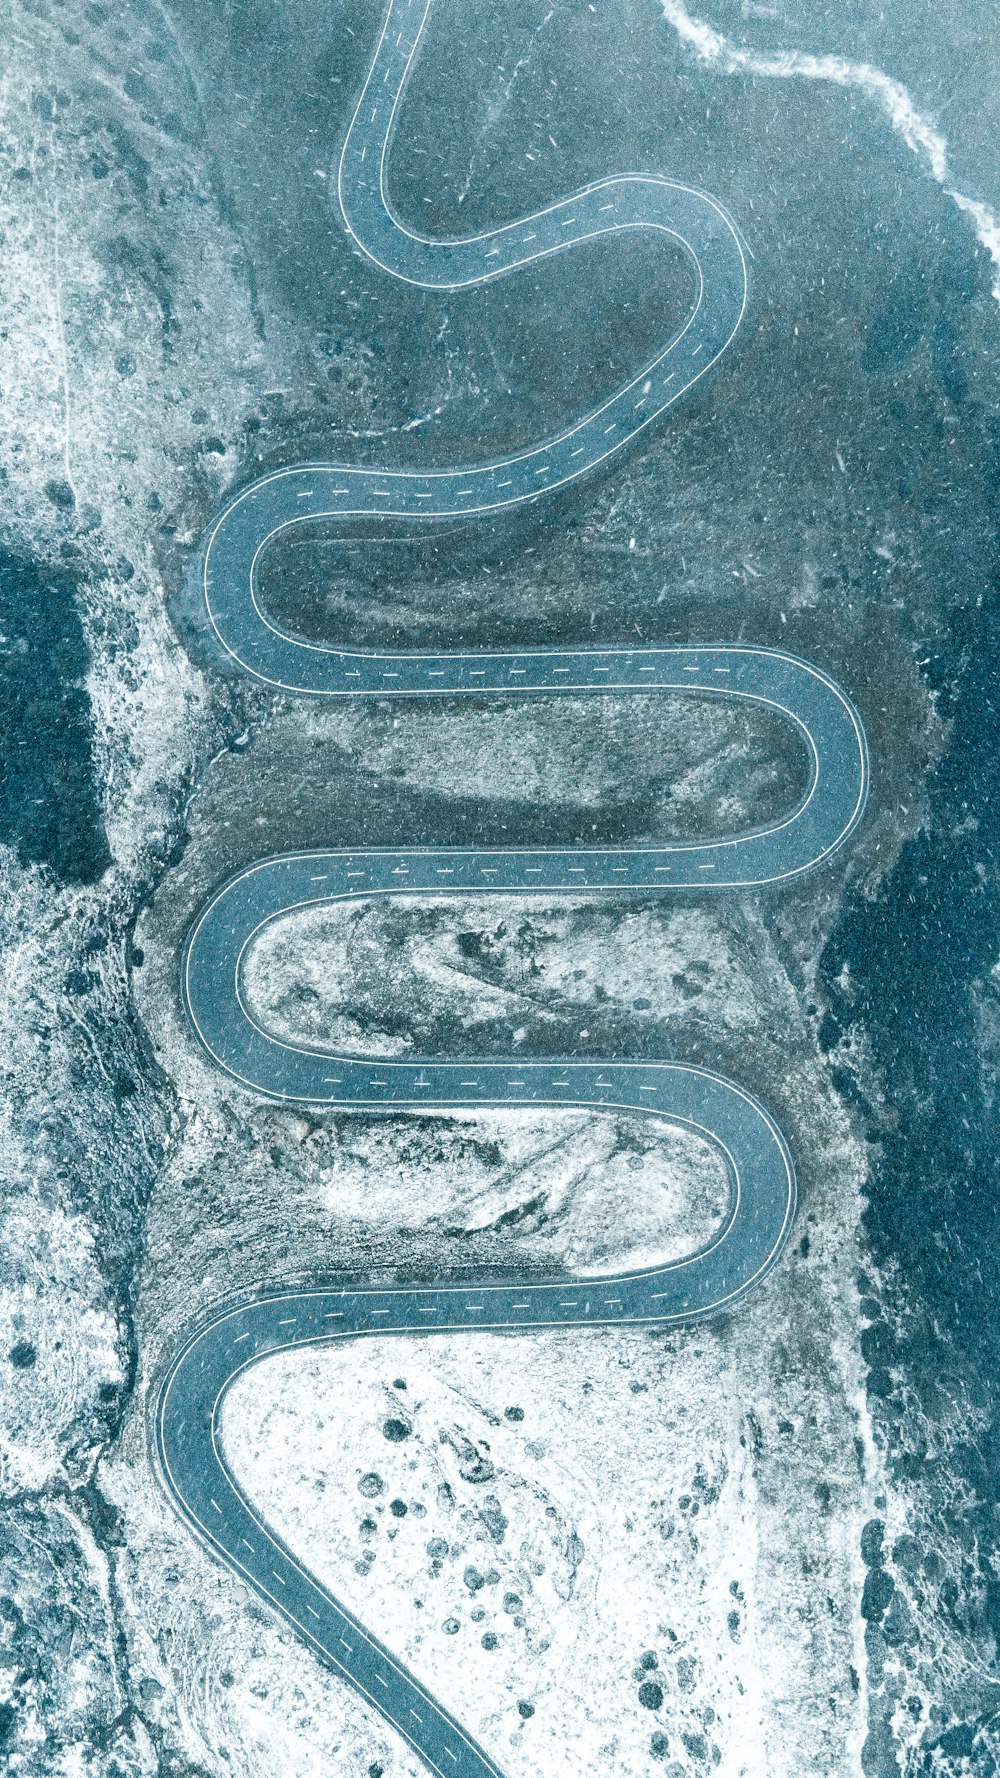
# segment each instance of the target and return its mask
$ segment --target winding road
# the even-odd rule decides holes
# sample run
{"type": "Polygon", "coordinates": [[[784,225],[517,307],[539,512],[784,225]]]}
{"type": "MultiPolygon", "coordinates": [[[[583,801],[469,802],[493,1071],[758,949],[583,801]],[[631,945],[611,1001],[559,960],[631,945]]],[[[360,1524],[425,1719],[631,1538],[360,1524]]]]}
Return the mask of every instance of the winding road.
{"type": "Polygon", "coordinates": [[[611,177],[515,223],[463,240],[426,240],[399,222],[386,190],[386,158],[397,111],[429,7],[393,0],[341,157],[337,189],[344,220],[360,251],[391,275],[425,287],[458,289],[482,283],[595,236],[632,228],[666,231],[691,257],[693,299],[685,325],[635,379],[575,425],[536,448],[492,464],[430,472],[309,464],[262,478],[226,507],[204,545],[204,590],[209,617],[222,646],[246,671],[276,687],[319,696],[469,696],[668,691],[750,700],[791,725],[807,755],[809,783],[799,804],[764,830],[692,844],[637,848],[327,851],[264,860],[222,887],[203,910],[188,941],[183,968],[183,997],[199,1038],[217,1065],[245,1087],[271,1099],[355,1109],[541,1105],[622,1108],[658,1116],[701,1135],[723,1155],[731,1186],[727,1218],[708,1247],[675,1264],[598,1279],[519,1277],[386,1288],[363,1280],[338,1289],[284,1290],[222,1310],[193,1333],[174,1360],[159,1395],[154,1443],[165,1486],[189,1526],[398,1729],[431,1770],[448,1778],[500,1778],[499,1768],[388,1650],[317,1582],[261,1518],[228,1468],[218,1437],[220,1405],[235,1377],[270,1353],[337,1339],[441,1331],[671,1323],[733,1304],[763,1277],[780,1252],[794,1212],[794,1173],[782,1132],[752,1095],[706,1070],[675,1063],[604,1061],[363,1060],[281,1040],[257,1023],[241,992],[243,959],[264,927],[294,910],[375,895],[522,893],[586,895],[742,889],[789,881],[827,859],[860,820],[868,784],[865,742],[859,719],[842,691],[820,670],[779,651],[729,645],[458,654],[390,653],[313,645],[280,630],[257,600],[255,570],[262,551],[288,528],[325,517],[389,515],[418,523],[533,501],[596,468],[644,429],[718,360],[739,326],[746,300],[746,267],[737,232],[717,202],[675,183],[649,176],[611,177]]]}
{"type": "Polygon", "coordinates": [[[474,467],[424,471],[315,464],[284,469],[250,484],[223,512],[209,535],[204,558],[204,590],[209,616],[220,642],[249,673],[280,688],[317,694],[402,691],[394,660],[307,643],[280,630],[257,599],[255,567],[262,553],[278,536],[301,523],[375,516],[418,523],[482,515],[532,502],[590,472],[622,450],[709,371],[734,338],[747,301],[747,264],[736,228],[715,200],[662,177],[631,175],[608,178],[513,224],[462,240],[430,240],[407,230],[392,208],[386,186],[386,162],[394,121],[430,7],[415,0],[392,0],[368,77],[344,143],[336,186],[344,221],[362,254],[392,276],[423,288],[459,291],[489,282],[599,236],[637,229],[665,234],[687,255],[692,271],[690,309],[681,327],[639,373],[600,406],[553,438],[514,456],[474,467]]]}

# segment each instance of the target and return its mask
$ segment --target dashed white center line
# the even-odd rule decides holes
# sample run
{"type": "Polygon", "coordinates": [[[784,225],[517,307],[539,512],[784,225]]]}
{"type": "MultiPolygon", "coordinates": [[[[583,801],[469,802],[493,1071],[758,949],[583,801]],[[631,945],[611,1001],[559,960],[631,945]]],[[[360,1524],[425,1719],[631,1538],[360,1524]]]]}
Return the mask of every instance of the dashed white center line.
{"type": "MultiPolygon", "coordinates": [[[[388,499],[405,510],[407,506],[407,493],[412,504],[409,508],[411,518],[419,516],[415,511],[416,501],[435,501],[440,512],[444,512],[448,505],[447,495],[451,490],[451,500],[476,497],[477,491],[486,488],[496,492],[516,486],[517,490],[510,503],[495,502],[497,511],[506,504],[523,503],[542,498],[550,489],[533,491],[527,487],[528,475],[524,459],[517,466],[516,479],[496,480],[498,469],[482,471],[486,478],[482,484],[453,489],[453,483],[461,472],[450,471],[446,479],[435,483],[431,490],[417,491],[411,486],[415,477],[401,478],[393,490],[383,490],[371,486],[370,477],[381,478],[382,470],[352,472],[353,488],[341,488],[325,493],[324,498],[349,497],[360,485],[364,490],[364,496],[356,504],[363,509],[366,501],[370,509],[370,498],[388,499]]],[[[455,867],[428,867],[422,862],[417,871],[418,883],[426,876],[429,886],[429,875],[450,876],[459,873],[463,882],[453,887],[457,892],[466,888],[473,889],[472,876],[479,873],[487,878],[499,873],[505,876],[505,886],[488,886],[491,890],[504,887],[518,874],[518,859],[505,857],[504,867],[488,867],[476,866],[474,853],[456,854],[462,856],[463,861],[457,872],[455,867]]],[[[346,870],[343,875],[350,879],[364,879],[370,887],[368,893],[387,890],[390,886],[385,882],[386,874],[399,875],[411,874],[410,867],[403,864],[388,868],[387,861],[380,861],[367,869],[346,870]]],[[[378,1308],[369,1306],[367,1291],[360,1291],[352,1300],[352,1329],[344,1332],[351,1333],[358,1323],[370,1318],[383,1318],[394,1315],[398,1322],[405,1321],[405,1313],[401,1314],[399,1308],[390,1307],[378,1308]],[[359,1308],[364,1310],[359,1316],[359,1308]]],[[[607,665],[590,665],[591,676],[615,675],[617,685],[622,681],[625,670],[622,664],[627,659],[627,666],[644,675],[659,675],[660,665],[635,666],[631,658],[626,657],[625,651],[617,651],[608,657],[616,663],[614,667],[607,665]]],[[[585,442],[568,454],[574,462],[582,454],[587,454],[591,463],[602,457],[607,460],[612,453],[603,453],[603,447],[597,445],[598,427],[597,416],[593,416],[586,424],[577,428],[577,436],[583,434],[585,442]]],[[[390,52],[391,60],[383,75],[383,87],[387,87],[394,73],[401,81],[409,64],[406,58],[411,55],[415,47],[414,36],[419,37],[420,27],[415,24],[409,31],[407,44],[400,54],[390,52]]],[[[534,478],[544,478],[551,474],[559,475],[560,480],[571,479],[580,473],[582,467],[566,472],[565,444],[557,448],[558,462],[546,462],[531,471],[534,478]]],[[[629,393],[633,393],[639,379],[614,405],[609,404],[612,412],[620,414],[621,418],[612,419],[602,431],[605,439],[621,428],[624,439],[629,436],[636,437],[640,429],[638,425],[628,433],[624,425],[624,411],[629,393]]],[[[457,675],[451,662],[448,669],[431,669],[425,665],[425,677],[446,677],[470,680],[474,677],[487,677],[487,669],[473,670],[460,665],[457,675]]],[[[464,1312],[489,1319],[503,1316],[502,1297],[499,1302],[491,1298],[491,1303],[468,1301],[464,1312]]],[[[542,689],[547,682],[551,684],[556,676],[568,676],[572,672],[569,666],[547,667],[548,679],[546,681],[546,664],[539,669],[532,668],[533,689],[542,689]]],[[[343,655],[339,665],[345,677],[366,677],[366,688],[374,690],[374,678],[379,675],[376,656],[374,662],[369,661],[363,675],[359,670],[349,671],[343,667],[343,655]]],[[[557,1304],[561,1310],[576,1317],[590,1315],[591,1300],[581,1303],[580,1299],[564,1299],[557,1304]]],[[[414,1293],[410,1297],[411,1310],[426,1316],[436,1315],[442,1306],[448,1307],[451,1314],[458,1307],[450,1297],[445,1304],[421,1305],[413,1300],[414,1293]]],[[[584,1081],[602,1089],[610,1089],[615,1083],[600,1077],[595,1080],[590,1074],[588,1064],[577,1065],[576,1082],[584,1081]],[[584,1067],[584,1076],[580,1075],[580,1066],[584,1067]]],[[[421,1073],[421,1065],[411,1063],[406,1070],[406,1076],[415,1088],[428,1088],[436,1083],[421,1073]],[[417,1066],[419,1078],[414,1079],[412,1073],[413,1066],[417,1066]]],[[[467,684],[465,688],[494,692],[503,690],[501,665],[494,659],[489,670],[491,688],[473,688],[467,684]]],[[[630,875],[632,866],[629,862],[616,867],[611,867],[609,854],[605,852],[596,869],[607,874],[630,875]]],[[[387,129],[389,112],[387,96],[384,102],[380,101],[372,110],[369,129],[373,129],[380,116],[383,121],[378,129],[387,129]]],[[[574,662],[574,691],[596,689],[580,683],[585,679],[586,660],[570,655],[574,662]]],[[[382,679],[407,677],[409,687],[393,688],[398,696],[400,690],[405,692],[418,676],[409,666],[403,672],[381,669],[382,679]]],[[[647,858],[640,863],[637,873],[639,879],[650,874],[671,874],[673,867],[666,866],[650,867],[647,858]]],[[[516,260],[516,239],[504,230],[505,267],[516,260]],[[505,260],[509,250],[510,261],[505,260]]],[[[538,1299],[510,1303],[508,1313],[527,1312],[540,1307],[538,1299]]],[[[589,872],[586,867],[569,867],[564,853],[557,867],[562,869],[565,876],[572,874],[588,876],[589,872]]],[[[484,1085],[476,1078],[459,1081],[459,1088],[469,1093],[480,1093],[484,1085]]],[[[379,197],[373,172],[373,178],[365,184],[358,182],[358,190],[368,195],[369,200],[379,197]]],[[[317,492],[323,492],[322,482],[296,495],[299,502],[309,502],[317,492]]],[[[547,874],[547,867],[528,867],[522,864],[519,871],[524,881],[530,875],[547,874]]],[[[366,1072],[361,1075],[362,1080],[369,1078],[371,1090],[389,1088],[393,1083],[386,1079],[371,1079],[366,1072]]],[[[386,1675],[393,1670],[387,1668],[384,1673],[375,1671],[374,1676],[382,1686],[392,1692],[393,1684],[386,1675]]],[[[527,1082],[522,1079],[509,1078],[505,1086],[512,1093],[525,1089],[527,1082]]],[[[644,384],[645,392],[634,402],[634,412],[639,413],[646,405],[650,382],[644,384]]],[[[622,1299],[594,1299],[593,1306],[624,1307],[622,1299]]],[[[556,1079],[549,1077],[553,1089],[564,1090],[572,1085],[569,1077],[556,1079]]],[[[508,678],[528,676],[528,670],[519,666],[508,666],[508,678]]],[[[454,1082],[453,1064],[437,1077],[438,1087],[444,1080],[454,1082]]],[[[297,1328],[297,1317],[291,1317],[277,1322],[278,1329],[297,1328]]],[[[579,217],[572,215],[560,220],[560,228],[565,231],[576,224],[579,217]]],[[[495,245],[483,252],[487,261],[501,255],[501,245],[495,245]]],[[[655,1085],[638,1085],[636,1094],[648,1095],[657,1093],[655,1085]]],[[[458,1753],[448,1746],[443,1746],[442,1750],[453,1763],[460,1763],[458,1753]]],[[[424,1719],[413,1707],[409,1707],[409,1715],[418,1726],[424,1726],[424,1719]]],[[[600,206],[600,214],[617,211],[617,202],[609,201],[600,206]]],[[[699,343],[689,348],[689,363],[703,351],[703,344],[699,343]]],[[[682,355],[677,353],[682,387],[691,380],[683,370],[682,355]]],[[[338,1644],[352,1657],[355,1648],[340,1635],[338,1644]]],[[[687,674],[709,673],[708,667],[687,666],[684,670],[687,674]]],[[[327,874],[309,877],[309,882],[314,885],[323,884],[329,881],[327,874]]],[[[539,238],[533,231],[519,238],[521,244],[529,244],[539,238]]],[[[276,1581],[286,1588],[288,1583],[285,1576],[272,1568],[271,1572],[276,1581]]],[[[593,213],[586,196],[581,195],[587,210],[585,221],[588,227],[593,213]]],[[[322,1318],[345,1318],[345,1311],[323,1312],[322,1318]]],[[[312,1333],[318,1335],[317,1317],[311,1313],[308,1317],[312,1333]]],[[[675,373],[670,373],[661,380],[664,391],[675,379],[675,373]]],[[[494,1075],[491,1065],[491,1078],[486,1090],[492,1090],[501,1084],[494,1075]]],[[[715,871],[715,863],[704,863],[696,867],[703,872],[715,871]]],[[[236,1336],[233,1346],[251,1338],[250,1331],[236,1336]]],[[[325,1077],[324,1084],[343,1084],[342,1077],[325,1077]]],[[[395,41],[396,52],[400,51],[404,33],[400,30],[395,41]]],[[[672,1294],[668,1291],[645,1300],[653,1303],[672,1294]]],[[[306,1608],[316,1621],[320,1619],[320,1613],[307,1603],[306,1608]]],[[[727,667],[710,669],[716,674],[728,675],[730,671],[727,667]]],[[[626,208],[623,212],[623,221],[627,224],[634,213],[626,208]]],[[[400,1707],[393,1699],[387,1702],[387,1712],[400,1707]]],[[[242,1541],[250,1552],[256,1555],[253,1545],[244,1537],[242,1541]]],[[[222,1509],[213,1497],[210,1505],[221,1515],[222,1509]]],[[[533,260],[534,256],[521,256],[522,264],[533,260]]],[[[452,515],[456,518],[468,516],[455,509],[452,515]]],[[[326,898],[315,897],[315,905],[322,905],[326,898]]],[[[622,1096],[621,1089],[611,1096],[613,1100],[622,1096]]],[[[359,157],[363,163],[366,151],[363,146],[359,157]]],[[[408,9],[412,7],[414,0],[404,0],[408,9]]],[[[438,1709],[431,1699],[427,1707],[438,1709]]],[[[589,853],[593,858],[598,848],[592,848],[589,853]]],[[[590,887],[599,887],[599,875],[595,885],[584,885],[590,887]]],[[[347,688],[341,687],[342,692],[347,696],[347,688]]],[[[598,1104],[606,1104],[607,1100],[598,1100],[598,1104]]],[[[610,849],[610,856],[615,855],[615,849],[610,849]]],[[[549,235],[550,247],[555,244],[549,235]]],[[[618,849],[618,855],[622,857],[623,851],[618,849]]],[[[419,7],[414,19],[419,17],[419,7]]],[[[281,1349],[279,1342],[274,1349],[281,1349]]],[[[548,251],[544,247],[539,254],[548,251]]],[[[655,409],[655,393],[652,403],[655,409]]],[[[537,1071],[533,1079],[539,1079],[537,1071]]],[[[668,404],[663,404],[662,413],[668,404]]],[[[333,668],[333,677],[338,667],[333,668]]],[[[485,493],[481,496],[485,504],[485,493]]],[[[550,1305],[552,1298],[546,1298],[550,1305]]]]}

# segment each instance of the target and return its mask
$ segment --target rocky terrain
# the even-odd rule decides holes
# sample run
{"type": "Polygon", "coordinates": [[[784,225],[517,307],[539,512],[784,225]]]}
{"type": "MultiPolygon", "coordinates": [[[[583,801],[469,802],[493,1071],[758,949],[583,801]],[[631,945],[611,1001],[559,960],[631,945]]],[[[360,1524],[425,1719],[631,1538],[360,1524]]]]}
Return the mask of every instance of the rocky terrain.
{"type": "MultiPolygon", "coordinates": [[[[307,634],[402,646],[739,639],[789,647],[836,676],[862,712],[874,761],[872,805],[848,852],[805,884],[758,896],[362,905],[272,929],[248,963],[248,992],[270,1023],[364,1053],[675,1055],[719,1069],[759,1094],[785,1129],[799,1168],[800,1214],[782,1265],[740,1311],[689,1331],[400,1342],[276,1359],[243,1375],[225,1407],[229,1461],[301,1556],[405,1657],[511,1773],[991,1778],[998,1765],[995,1100],[1000,1026],[995,632],[1000,170],[987,102],[996,84],[980,8],[740,8],[719,0],[696,18],[672,0],[465,7],[437,0],[390,168],[398,208],[429,231],[470,232],[612,170],[647,166],[720,195],[754,252],[749,317],[721,369],[608,474],[518,518],[413,542],[390,534],[305,537],[267,564],[267,601],[307,634]]],[[[345,1117],[270,1107],[215,1074],[186,1027],[177,992],[178,951],[208,891],[234,870],[273,851],[326,844],[580,844],[751,825],[795,798],[803,763],[776,724],[693,698],[322,706],[256,689],[212,649],[194,584],[199,538],[227,492],[267,466],[313,458],[439,465],[538,437],[624,378],[682,314],[686,289],[670,253],[637,238],[460,298],[397,287],[354,257],[330,198],[336,154],[379,22],[376,4],[8,1],[3,88],[0,648],[9,689],[0,716],[2,1282],[0,1286],[0,1763],[17,1778],[415,1773],[401,1742],[190,1538],[168,1507],[149,1456],[149,1406],[177,1342],[218,1297],[279,1280],[528,1265],[604,1269],[699,1242],[723,1213],[724,1184],[703,1152],[671,1130],[581,1114],[345,1117]]]]}

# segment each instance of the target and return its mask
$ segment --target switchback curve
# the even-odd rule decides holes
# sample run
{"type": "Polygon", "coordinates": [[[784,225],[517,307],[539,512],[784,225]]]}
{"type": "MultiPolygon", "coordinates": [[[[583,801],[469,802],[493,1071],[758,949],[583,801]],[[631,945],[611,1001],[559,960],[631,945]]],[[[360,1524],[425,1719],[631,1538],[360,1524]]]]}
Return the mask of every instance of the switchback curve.
{"type": "Polygon", "coordinates": [[[356,1108],[547,1104],[628,1109],[662,1117],[705,1138],[722,1153],[731,1184],[728,1217],[708,1246],[675,1264],[598,1279],[525,1277],[390,1287],[368,1280],[332,1289],[279,1290],[220,1310],[182,1345],[159,1392],[154,1447],[169,1495],[197,1537],[240,1575],[397,1728],[433,1771],[449,1778],[502,1778],[495,1763],[390,1652],[318,1583],[261,1518],[229,1469],[218,1439],[220,1406],[234,1379],[272,1352],[344,1338],[441,1331],[670,1323],[734,1304],[764,1276],[779,1254],[794,1213],[795,1178],[787,1146],[774,1120],[748,1092],[706,1070],[675,1063],[409,1060],[370,1062],[281,1041],[255,1021],[240,992],[245,950],[265,924],[295,908],[361,895],[520,892],[587,894],[747,888],[788,881],[830,857],[860,819],[868,782],[862,726],[845,695],[820,670],[779,651],[731,646],[455,654],[398,654],[313,644],[282,631],[256,597],[260,552],[301,523],[375,515],[419,523],[521,506],[577,479],[621,450],[716,363],[734,336],[746,304],[746,265],[737,230],[714,199],[653,175],[611,177],[519,221],[464,240],[430,241],[405,228],[389,201],[385,157],[429,7],[418,0],[391,0],[368,78],[345,141],[336,187],[345,223],[362,253],[393,276],[424,287],[456,290],[485,282],[598,235],[642,227],[667,233],[688,252],[694,296],[686,321],[636,378],[571,427],[533,449],[471,468],[423,471],[312,464],[264,476],[228,504],[206,540],[202,563],[207,613],[222,646],[248,673],[282,690],[329,696],[695,691],[750,700],[790,722],[808,754],[808,786],[799,806],[761,832],[655,848],[324,852],[265,860],[222,887],[199,917],[185,952],[182,991],[195,1028],[213,1060],[247,1089],[280,1100],[356,1108]]]}

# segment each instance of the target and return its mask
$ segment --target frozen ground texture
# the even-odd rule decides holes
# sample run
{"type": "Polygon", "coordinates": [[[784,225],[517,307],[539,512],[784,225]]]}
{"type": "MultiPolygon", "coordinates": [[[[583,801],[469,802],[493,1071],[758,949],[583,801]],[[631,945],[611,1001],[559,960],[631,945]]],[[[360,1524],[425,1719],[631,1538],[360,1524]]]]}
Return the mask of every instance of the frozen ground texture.
{"type": "MultiPolygon", "coordinates": [[[[306,631],[397,644],[730,639],[782,643],[834,672],[861,707],[877,765],[872,809],[847,858],[789,894],[715,902],[431,904],[355,910],[270,937],[251,961],[250,987],[271,1020],[359,1047],[689,1057],[744,1080],[777,1113],[797,1153],[802,1207],[785,1262],[740,1314],[685,1333],[385,1345],[278,1360],[243,1378],[226,1408],[226,1443],[243,1479],[297,1550],[438,1688],[511,1771],[993,1778],[998,1715],[996,1082],[1000,1047],[994,511],[998,473],[995,56],[979,6],[772,7],[436,2],[392,167],[398,206],[428,229],[471,231],[613,169],[649,166],[719,194],[755,252],[751,314],[720,375],[609,475],[527,520],[424,540],[306,538],[269,565],[268,598],[306,631]]],[[[441,464],[540,435],[635,366],[684,300],[674,261],[638,240],[467,299],[432,300],[389,285],[354,259],[328,203],[334,155],[379,22],[374,6],[9,3],[3,32],[0,641],[10,694],[0,715],[3,963],[0,1764],[19,1778],[413,1772],[400,1743],[174,1523],[149,1465],[147,1405],[174,1347],[197,1314],[230,1289],[341,1272],[600,1264],[673,1251],[719,1216],[722,1181],[672,1131],[582,1117],[336,1118],[277,1111],[229,1089],[194,1050],[176,1004],[176,957],[191,917],[220,877],[272,850],[327,844],[603,841],[764,818],[792,791],[802,764],[774,728],[698,703],[328,709],[274,700],[226,673],[201,627],[191,576],[198,535],[228,489],[266,465],[318,455],[441,464]]]]}

